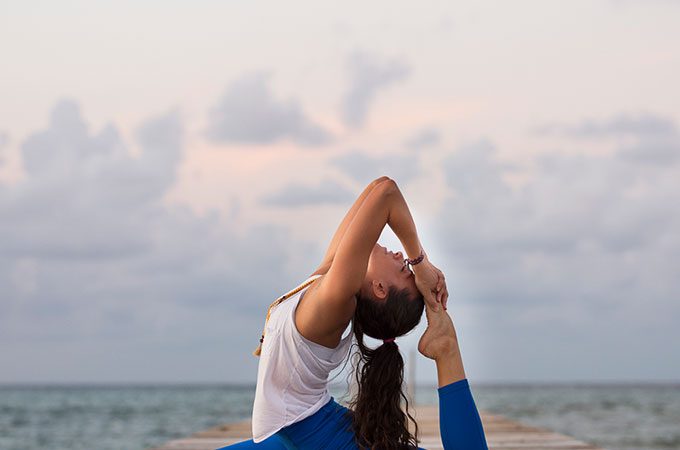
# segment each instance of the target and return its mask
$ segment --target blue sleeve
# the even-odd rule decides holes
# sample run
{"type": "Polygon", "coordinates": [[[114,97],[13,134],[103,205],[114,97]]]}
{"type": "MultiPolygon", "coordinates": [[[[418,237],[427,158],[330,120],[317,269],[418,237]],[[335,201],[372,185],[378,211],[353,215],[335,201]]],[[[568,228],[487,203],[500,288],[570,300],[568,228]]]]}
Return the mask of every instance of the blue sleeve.
{"type": "Polygon", "coordinates": [[[480,417],[470,390],[468,380],[463,379],[438,388],[440,429],[441,439],[445,450],[488,450],[485,435],[480,417]]]}
{"type": "Polygon", "coordinates": [[[296,449],[290,442],[278,434],[274,434],[268,438],[258,443],[256,443],[251,439],[219,448],[215,450],[287,450],[296,449]]]}

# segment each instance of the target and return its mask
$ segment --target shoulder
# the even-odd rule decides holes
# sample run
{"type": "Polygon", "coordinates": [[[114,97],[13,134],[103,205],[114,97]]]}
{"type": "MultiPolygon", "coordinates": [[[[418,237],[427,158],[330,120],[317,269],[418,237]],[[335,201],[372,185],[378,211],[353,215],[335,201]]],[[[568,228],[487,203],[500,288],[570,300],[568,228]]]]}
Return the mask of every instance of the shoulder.
{"type": "Polygon", "coordinates": [[[295,324],[299,332],[307,339],[330,348],[334,348],[338,345],[343,333],[353,316],[356,305],[356,299],[338,304],[325,298],[323,290],[324,275],[316,280],[303,292],[294,314],[295,324]]]}

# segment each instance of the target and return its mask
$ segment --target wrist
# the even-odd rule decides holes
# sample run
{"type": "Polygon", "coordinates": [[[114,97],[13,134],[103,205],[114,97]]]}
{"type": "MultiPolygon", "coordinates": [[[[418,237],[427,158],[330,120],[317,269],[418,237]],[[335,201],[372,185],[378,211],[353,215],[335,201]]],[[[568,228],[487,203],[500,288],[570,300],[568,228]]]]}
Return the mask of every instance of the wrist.
{"type": "Polygon", "coordinates": [[[417,258],[422,254],[424,254],[424,251],[422,247],[416,234],[414,233],[411,237],[401,240],[402,245],[404,249],[407,259],[413,259],[417,258]]]}
{"type": "Polygon", "coordinates": [[[424,257],[423,258],[420,262],[414,265],[411,265],[413,272],[417,274],[417,273],[421,272],[426,269],[426,268],[430,263],[426,254],[423,252],[424,257]]]}
{"type": "Polygon", "coordinates": [[[424,253],[420,253],[417,257],[413,258],[408,258],[404,261],[407,263],[412,266],[418,265],[419,264],[424,260],[425,256],[425,254],[424,253]]]}

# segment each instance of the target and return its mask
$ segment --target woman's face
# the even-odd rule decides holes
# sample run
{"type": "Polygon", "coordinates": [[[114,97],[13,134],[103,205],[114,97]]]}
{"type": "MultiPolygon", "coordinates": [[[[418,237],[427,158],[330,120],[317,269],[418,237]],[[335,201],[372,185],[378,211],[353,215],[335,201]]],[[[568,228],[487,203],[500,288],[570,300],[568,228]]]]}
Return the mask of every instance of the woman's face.
{"type": "Polygon", "coordinates": [[[365,283],[371,284],[374,296],[379,299],[384,299],[389,286],[393,285],[399,289],[408,288],[416,295],[418,290],[415,284],[415,276],[408,266],[404,264],[404,255],[400,252],[395,253],[376,243],[370,255],[366,274],[365,283]]]}

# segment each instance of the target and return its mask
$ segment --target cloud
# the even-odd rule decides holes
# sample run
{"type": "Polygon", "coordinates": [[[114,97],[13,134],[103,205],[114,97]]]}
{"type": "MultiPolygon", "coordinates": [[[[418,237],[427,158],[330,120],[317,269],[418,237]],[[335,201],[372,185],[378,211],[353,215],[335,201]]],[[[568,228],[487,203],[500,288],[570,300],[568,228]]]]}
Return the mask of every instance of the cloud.
{"type": "MultiPolygon", "coordinates": [[[[677,300],[680,290],[675,269],[680,263],[680,214],[675,206],[680,203],[680,168],[676,165],[640,165],[621,157],[623,150],[606,155],[550,153],[538,156],[524,167],[510,166],[500,160],[495,145],[487,138],[458,146],[442,165],[448,185],[454,194],[444,205],[439,216],[432,219],[434,253],[443,255],[454,292],[453,301],[476,307],[477,313],[494,338],[485,343],[490,354],[502,354],[501,348],[513,349],[513,359],[487,363],[486,370],[500,378],[522,374],[522,364],[532,364],[536,374],[554,377],[553,354],[570,355],[569,377],[595,373],[586,368],[603,359],[608,363],[599,376],[615,378],[625,368],[631,348],[657,344],[662,335],[671,341],[679,337],[671,317],[680,314],[677,300]],[[506,180],[509,173],[519,171],[525,176],[521,186],[511,186],[506,180]],[[601,343],[605,354],[590,350],[601,343]],[[538,339],[550,345],[530,344],[538,339]],[[636,336],[650,336],[638,342],[636,336]]],[[[657,371],[645,372],[645,377],[678,374],[678,364],[668,363],[657,371]]]]}
{"type": "Polygon", "coordinates": [[[347,126],[354,128],[360,128],[365,124],[371,104],[380,90],[405,79],[412,73],[409,65],[397,59],[380,58],[376,55],[361,51],[355,51],[349,56],[347,64],[349,75],[349,88],[343,100],[342,113],[342,119],[347,126]]]}
{"type": "Polygon", "coordinates": [[[629,146],[620,149],[618,155],[621,159],[630,161],[633,163],[640,163],[652,165],[669,165],[676,164],[680,159],[680,136],[676,135],[670,138],[666,138],[646,139],[629,146]]]}
{"type": "MultiPolygon", "coordinates": [[[[300,275],[285,270],[290,238],[287,230],[279,225],[253,224],[242,233],[214,212],[199,216],[184,207],[166,204],[164,197],[175,182],[184,153],[183,126],[179,114],[173,111],[148,119],[136,129],[134,142],[125,142],[113,124],[93,132],[83,118],[77,102],[65,100],[56,104],[45,129],[30,134],[20,146],[26,176],[0,190],[0,366],[13,368],[0,376],[2,380],[83,380],[80,372],[90,356],[103,348],[132,355],[144,348],[153,355],[166,354],[166,359],[147,358],[145,364],[99,370],[99,376],[110,373],[110,380],[156,378],[170,368],[198,357],[195,349],[212,345],[214,354],[222,352],[226,343],[246,341],[255,345],[275,286],[287,289],[300,275]],[[267,283],[260,282],[266,272],[267,283]]],[[[241,365],[254,372],[256,361],[250,361],[247,352],[235,356],[241,365]]]]}
{"type": "Polygon", "coordinates": [[[2,154],[2,152],[9,142],[9,136],[7,133],[0,131],[0,166],[2,166],[3,165],[5,160],[2,154]]]}
{"type": "Polygon", "coordinates": [[[243,76],[235,80],[229,85],[221,98],[209,112],[208,120],[207,135],[210,140],[217,143],[256,144],[268,144],[283,139],[289,139],[304,146],[310,147],[323,145],[333,140],[330,133],[307,117],[298,102],[292,99],[280,100],[274,97],[268,86],[269,73],[255,72],[243,76]]]}
{"type": "Polygon", "coordinates": [[[634,135],[639,137],[646,136],[673,135],[677,134],[677,129],[672,120],[650,114],[622,114],[605,120],[596,120],[588,119],[576,124],[552,123],[541,125],[533,130],[536,135],[559,135],[582,138],[590,138],[612,136],[634,135]]]}
{"type": "Polygon", "coordinates": [[[486,139],[460,147],[443,165],[449,185],[454,189],[455,197],[447,206],[446,214],[452,217],[447,226],[451,244],[474,260],[484,253],[538,251],[545,253],[563,254],[579,250],[582,246],[595,245],[604,251],[614,253],[623,252],[654,242],[665,234],[673,234],[676,230],[669,224],[679,216],[662,205],[674,197],[680,197],[680,193],[668,197],[672,190],[667,185],[678,169],[659,169],[648,171],[622,161],[615,154],[610,156],[561,155],[538,156],[533,163],[534,169],[523,187],[513,189],[503,178],[510,170],[518,170],[497,161],[495,146],[486,139]],[[648,189],[642,197],[636,190],[643,183],[648,189]]]}
{"type": "Polygon", "coordinates": [[[439,130],[433,127],[428,127],[420,130],[415,134],[407,139],[404,143],[405,147],[414,150],[421,149],[421,148],[437,146],[441,141],[441,134],[439,130]]]}
{"type": "Polygon", "coordinates": [[[658,165],[674,164],[680,160],[680,134],[673,120],[652,114],[621,114],[604,120],[587,119],[575,125],[560,123],[547,124],[536,128],[534,132],[538,135],[554,135],[579,139],[588,138],[592,139],[610,137],[621,139],[627,138],[634,141],[629,142],[617,149],[616,154],[621,160],[637,164],[658,165]]]}
{"type": "Polygon", "coordinates": [[[329,164],[339,169],[348,176],[354,179],[360,184],[364,185],[378,177],[387,174],[400,183],[406,183],[418,175],[420,163],[417,155],[411,152],[398,154],[390,154],[383,156],[372,156],[364,151],[356,150],[346,154],[329,159],[329,164]]]}
{"type": "Polygon", "coordinates": [[[332,180],[326,180],[315,186],[311,186],[294,183],[287,185],[277,193],[263,197],[262,201],[266,206],[289,207],[309,206],[325,204],[344,204],[351,203],[357,195],[342,185],[332,180]]]}
{"type": "Polygon", "coordinates": [[[47,129],[30,135],[21,146],[21,155],[27,178],[8,191],[0,200],[0,207],[6,219],[0,227],[0,252],[20,257],[88,258],[123,256],[144,252],[151,245],[148,224],[158,212],[158,204],[162,195],[175,180],[175,170],[180,157],[182,132],[178,115],[171,113],[148,121],[139,129],[142,151],[137,159],[127,152],[115,127],[108,125],[96,134],[90,134],[75,102],[65,100],[59,102],[53,109],[47,129]]]}
{"type": "MultiPolygon", "coordinates": [[[[310,244],[292,244],[289,230],[276,224],[250,224],[242,230],[214,211],[200,215],[163,200],[177,181],[177,170],[185,156],[183,122],[175,110],[145,120],[127,140],[112,123],[92,131],[75,101],[61,101],[54,107],[48,124],[19,143],[26,176],[0,188],[0,367],[0,381],[81,380],[158,380],[165,373],[171,381],[237,379],[231,370],[235,365],[243,369],[243,380],[252,379],[258,361],[246,351],[232,348],[254,348],[274,289],[290,289],[301,269],[289,261],[298,253],[310,260],[321,250],[310,244]]],[[[639,374],[641,378],[671,377],[680,369],[663,345],[678,339],[677,268],[680,264],[679,164],[640,164],[629,150],[644,139],[635,134],[631,140],[616,143],[610,154],[544,153],[520,165],[503,161],[493,140],[485,138],[459,144],[438,165],[448,190],[439,214],[418,223],[431,257],[447,273],[453,314],[459,314],[460,332],[478,360],[476,371],[488,378],[617,378],[639,374]],[[628,369],[630,349],[648,356],[650,369],[628,369]],[[509,175],[520,174],[521,184],[509,184],[509,175]],[[645,354],[644,348],[657,348],[656,357],[645,354]]],[[[328,164],[360,185],[386,173],[403,185],[418,175],[422,161],[417,151],[378,156],[357,150],[328,160],[328,164]]],[[[341,184],[327,181],[317,186],[301,186],[297,181],[262,199],[268,205],[311,206],[329,203],[350,192],[341,184]]],[[[662,131],[643,134],[645,142],[672,142],[676,134],[662,131]]],[[[577,150],[581,141],[566,137],[565,143],[577,150]]]]}

